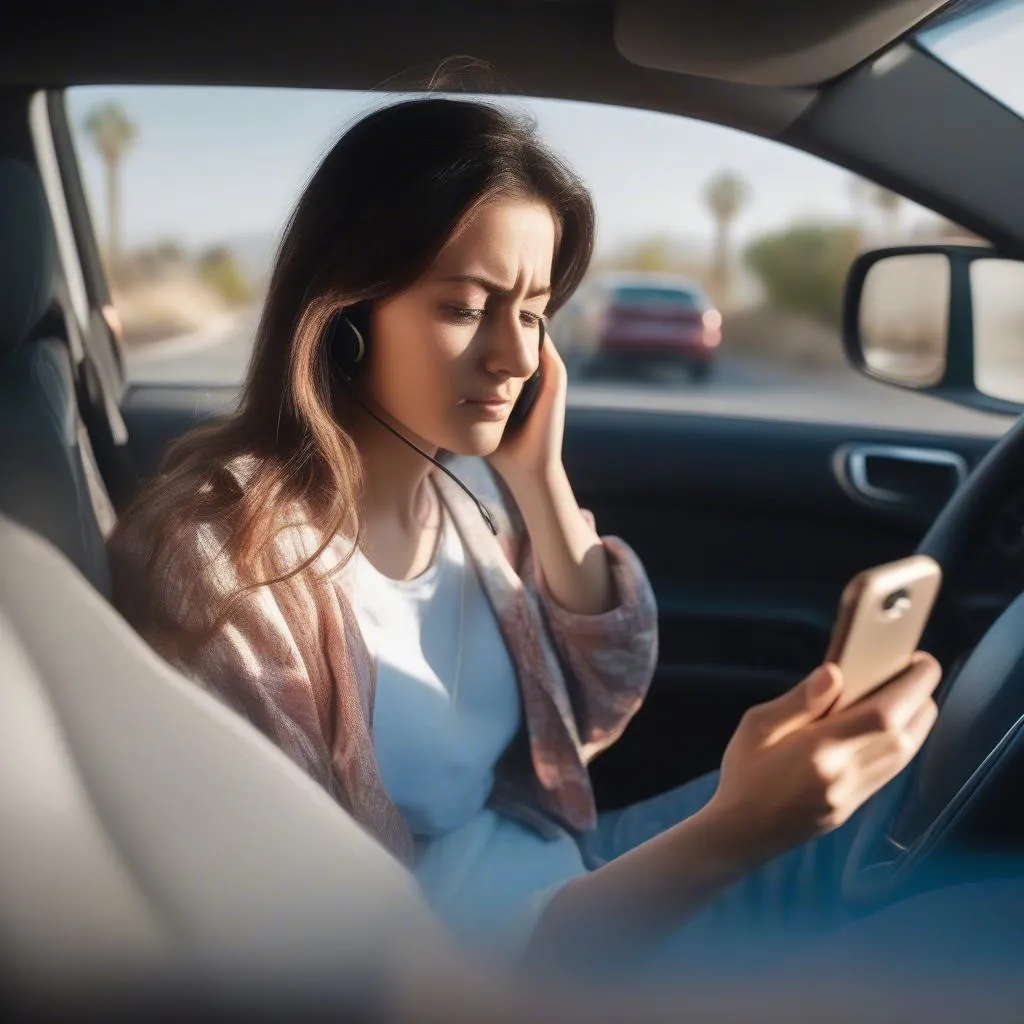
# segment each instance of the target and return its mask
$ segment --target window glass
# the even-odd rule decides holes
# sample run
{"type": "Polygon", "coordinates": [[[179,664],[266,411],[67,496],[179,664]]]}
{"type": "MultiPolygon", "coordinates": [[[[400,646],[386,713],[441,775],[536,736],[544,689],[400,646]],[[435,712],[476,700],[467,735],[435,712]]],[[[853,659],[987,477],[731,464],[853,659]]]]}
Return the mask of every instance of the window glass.
{"type": "MultiPolygon", "coordinates": [[[[964,231],[883,188],[789,147],[724,127],[647,111],[581,103],[508,97],[495,100],[533,113],[543,139],[574,167],[592,190],[600,219],[595,258],[585,286],[552,323],[551,334],[565,357],[576,397],[605,401],[610,386],[618,388],[616,402],[698,402],[715,395],[714,408],[770,410],[773,394],[779,409],[815,418],[853,418],[871,384],[846,367],[839,332],[845,273],[861,250],[889,244],[970,238],[964,231]]],[[[355,92],[199,87],[76,87],[67,92],[69,119],[113,294],[124,329],[130,377],[136,382],[237,383],[243,377],[278,237],[306,180],[338,134],[364,114],[399,96],[355,92]]],[[[889,389],[886,402],[914,399],[889,389]]]]}
{"type": "Polygon", "coordinates": [[[1024,41],[1024,6],[1017,0],[978,0],[960,4],[933,28],[920,34],[919,42],[961,75],[988,93],[1018,115],[1024,115],[1024,76],[1021,72],[1020,56],[1024,41]]]}

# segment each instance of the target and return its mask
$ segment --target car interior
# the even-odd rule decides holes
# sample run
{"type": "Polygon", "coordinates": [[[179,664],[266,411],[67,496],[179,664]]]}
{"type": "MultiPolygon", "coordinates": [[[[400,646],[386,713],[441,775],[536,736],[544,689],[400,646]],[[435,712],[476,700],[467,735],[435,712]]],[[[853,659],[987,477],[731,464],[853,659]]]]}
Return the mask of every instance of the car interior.
{"type": "MultiPolygon", "coordinates": [[[[1003,259],[1024,259],[1024,121],[918,43],[920,30],[970,16],[983,4],[934,0],[841,0],[773,5],[743,0],[515,0],[354,3],[299,0],[283,7],[185,3],[171,5],[86,2],[54,12],[20,4],[0,12],[0,501],[0,909],[6,986],[25,1015],[56,1002],[75,1020],[100,1007],[136,1014],[354,1019],[679,1019],[773,1020],[806,1011],[818,1020],[903,1018],[928,1003],[936,1021],[987,1010],[1014,1020],[1019,1001],[1000,1002],[1020,968],[1017,889],[996,888],[1018,876],[1023,848],[1024,605],[1021,406],[980,394],[961,370],[972,332],[951,316],[945,377],[900,393],[905,407],[889,421],[828,422],[812,417],[638,408],[571,395],[563,457],[581,505],[593,511],[602,532],[626,538],[647,565],[659,604],[660,658],[649,698],[621,740],[591,766],[600,808],[614,809],[713,770],[745,709],[784,691],[823,658],[842,587],[861,569],[924,550],[942,563],[947,579],[924,642],[945,666],[939,723],[917,766],[873,800],[844,877],[844,895],[865,913],[900,913],[910,934],[935,931],[911,911],[929,893],[953,891],[963,916],[1007,956],[998,983],[965,958],[952,995],[887,954],[880,986],[850,970],[802,997],[785,985],[745,993],[725,984],[604,999],[532,989],[451,949],[408,875],[323,792],[256,731],[154,655],[110,606],[104,537],[176,437],[234,402],[237,386],[131,382],[70,134],[63,92],[74,85],[121,83],[414,90],[448,57],[467,54],[493,70],[496,90],[686,115],[775,140],[860,174],[969,229],[1003,259]]],[[[858,335],[853,274],[843,335],[852,363],[873,374],[858,335]]]]}

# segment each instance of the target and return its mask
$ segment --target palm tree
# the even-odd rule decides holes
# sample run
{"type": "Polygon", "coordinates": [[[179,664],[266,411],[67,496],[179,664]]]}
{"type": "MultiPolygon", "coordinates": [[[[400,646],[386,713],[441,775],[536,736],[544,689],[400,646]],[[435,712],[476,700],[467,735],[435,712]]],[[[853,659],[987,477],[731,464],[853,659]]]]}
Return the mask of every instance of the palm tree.
{"type": "Polygon", "coordinates": [[[899,232],[899,221],[904,198],[897,193],[878,185],[870,187],[869,194],[870,202],[880,213],[885,230],[886,240],[891,243],[897,240],[899,232]]]}
{"type": "Polygon", "coordinates": [[[120,187],[120,168],[122,159],[137,137],[137,128],[118,104],[110,102],[93,109],[86,118],[84,127],[104,162],[106,171],[108,228],[107,233],[107,249],[108,261],[112,274],[116,275],[121,260],[120,187]]]}
{"type": "Polygon", "coordinates": [[[862,228],[862,224],[864,207],[871,202],[870,195],[871,191],[874,187],[870,181],[855,175],[851,175],[848,184],[849,193],[852,205],[854,218],[858,228],[862,228]]]}
{"type": "Polygon", "coordinates": [[[715,222],[716,233],[713,262],[713,274],[723,298],[728,298],[732,260],[730,232],[733,223],[750,198],[750,191],[745,181],[734,172],[726,170],[718,173],[705,185],[704,198],[715,222]]]}

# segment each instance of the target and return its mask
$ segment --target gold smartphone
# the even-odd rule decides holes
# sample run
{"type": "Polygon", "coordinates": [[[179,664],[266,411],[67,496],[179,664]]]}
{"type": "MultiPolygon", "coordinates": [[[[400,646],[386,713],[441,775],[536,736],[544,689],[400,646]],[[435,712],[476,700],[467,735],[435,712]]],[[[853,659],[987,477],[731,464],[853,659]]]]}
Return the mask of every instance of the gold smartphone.
{"type": "Polygon", "coordinates": [[[888,682],[907,668],[918,646],[939,590],[942,577],[940,565],[928,556],[916,555],[863,571],[853,578],[844,590],[826,659],[838,665],[843,672],[844,688],[832,711],[848,707],[888,682]]]}

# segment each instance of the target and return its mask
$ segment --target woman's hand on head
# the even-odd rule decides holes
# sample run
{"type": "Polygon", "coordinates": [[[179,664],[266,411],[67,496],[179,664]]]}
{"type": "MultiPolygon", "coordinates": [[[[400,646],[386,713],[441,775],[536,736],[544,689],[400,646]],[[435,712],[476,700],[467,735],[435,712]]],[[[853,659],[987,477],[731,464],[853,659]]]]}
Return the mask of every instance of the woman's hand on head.
{"type": "Polygon", "coordinates": [[[549,333],[540,349],[540,370],[542,383],[537,398],[524,423],[517,429],[507,429],[498,448],[488,457],[488,461],[501,475],[513,490],[522,485],[542,484],[552,472],[561,469],[568,376],[565,365],[549,333]]]}
{"type": "Polygon", "coordinates": [[[929,655],[918,652],[907,671],[866,698],[834,714],[827,714],[842,690],[842,675],[835,665],[822,666],[791,690],[774,700],[751,708],[743,717],[725,752],[718,789],[708,807],[747,849],[737,852],[757,863],[839,827],[875,793],[902,771],[918,752],[939,714],[932,695],[941,677],[941,666],[929,655]]]}

